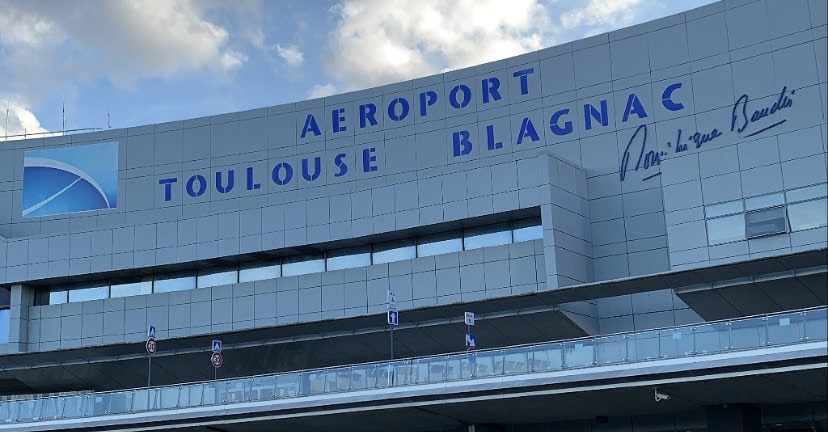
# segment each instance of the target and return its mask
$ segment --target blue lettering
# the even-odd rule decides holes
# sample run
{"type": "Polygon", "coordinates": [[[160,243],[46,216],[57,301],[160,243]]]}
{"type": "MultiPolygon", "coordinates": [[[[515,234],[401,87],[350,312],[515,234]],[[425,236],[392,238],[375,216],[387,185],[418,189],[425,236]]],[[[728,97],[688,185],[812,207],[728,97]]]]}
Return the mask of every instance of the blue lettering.
{"type": "Polygon", "coordinates": [[[453,133],[453,153],[455,157],[468,154],[470,153],[473,147],[469,139],[470,135],[469,131],[465,130],[461,130],[453,133]]]}
{"type": "Polygon", "coordinates": [[[600,113],[592,104],[584,104],[585,126],[586,131],[592,128],[592,119],[599,120],[602,126],[607,126],[609,117],[608,115],[607,102],[605,99],[600,102],[601,109],[600,113]]]}
{"type": "Polygon", "coordinates": [[[177,182],[179,180],[176,178],[168,178],[159,180],[159,184],[164,185],[165,201],[171,201],[172,189],[172,184],[177,182]]]}
{"type": "Polygon", "coordinates": [[[347,166],[343,160],[346,156],[346,154],[344,153],[339,153],[335,158],[335,163],[338,168],[339,168],[339,172],[335,173],[334,176],[336,177],[340,177],[346,174],[348,170],[347,166]]]}
{"type": "Polygon", "coordinates": [[[333,133],[342,132],[347,130],[346,126],[341,124],[345,121],[344,112],[344,108],[340,108],[338,109],[332,110],[332,129],[333,133]]]}
{"type": "Polygon", "coordinates": [[[501,100],[501,96],[498,91],[500,84],[499,78],[491,77],[493,78],[483,79],[482,82],[482,93],[483,103],[489,103],[491,97],[495,101],[501,100]]]}
{"type": "Polygon", "coordinates": [[[646,118],[647,114],[642,104],[636,94],[631,93],[628,98],[628,99],[623,116],[622,122],[627,122],[630,114],[636,114],[640,118],[646,118]]]}
{"type": "Polygon", "coordinates": [[[521,70],[513,73],[513,77],[519,77],[520,79],[521,90],[521,94],[524,95],[528,94],[528,75],[534,73],[533,67],[528,69],[521,70]]]}
{"type": "Polygon", "coordinates": [[[301,138],[305,138],[308,132],[312,132],[316,136],[320,136],[321,132],[313,114],[308,114],[301,133],[301,138]]]}
{"type": "Polygon", "coordinates": [[[234,185],[234,170],[228,170],[227,177],[227,185],[223,185],[222,176],[222,172],[217,170],[216,174],[216,188],[219,193],[225,193],[229,192],[233,189],[234,185]]]}
{"type": "Polygon", "coordinates": [[[471,99],[471,91],[468,86],[461,84],[456,86],[450,91],[449,100],[450,103],[453,107],[458,109],[466,107],[469,103],[471,99]],[[457,99],[458,90],[463,93],[463,98],[460,102],[457,99]]]}
{"type": "Polygon", "coordinates": [[[367,148],[363,150],[363,171],[366,172],[377,171],[379,168],[371,163],[376,162],[376,155],[372,155],[374,154],[376,148],[372,147],[371,148],[367,148]]]}
{"type": "Polygon", "coordinates": [[[388,115],[391,120],[396,121],[400,121],[406,118],[409,112],[409,102],[404,98],[396,98],[391,101],[388,107],[388,115]],[[401,107],[401,111],[399,115],[397,114],[396,105],[398,105],[401,107]]]}
{"type": "Polygon", "coordinates": [[[310,181],[314,181],[318,179],[320,175],[321,171],[321,157],[314,157],[314,174],[309,173],[308,159],[306,158],[302,159],[302,175],[305,180],[310,181]]]}
{"type": "Polygon", "coordinates": [[[427,115],[427,107],[433,105],[437,102],[437,92],[429,90],[425,92],[421,92],[419,96],[420,102],[420,115],[424,117],[427,115]]]}
{"type": "Polygon", "coordinates": [[[363,104],[359,106],[360,112],[360,128],[365,128],[367,124],[365,120],[369,121],[371,126],[376,126],[378,123],[375,118],[376,108],[375,104],[369,103],[367,104],[363,104]]]}
{"type": "Polygon", "coordinates": [[[493,125],[487,125],[487,135],[488,149],[491,150],[502,148],[503,146],[502,142],[495,142],[494,127],[493,125]]]}
{"type": "Polygon", "coordinates": [[[550,119],[550,128],[552,132],[556,135],[561,136],[566,135],[573,132],[573,124],[570,120],[565,122],[562,129],[559,125],[559,120],[563,115],[567,115],[570,111],[569,109],[561,109],[553,114],[550,119]]]}
{"type": "Polygon", "coordinates": [[[288,184],[291,180],[293,175],[293,168],[289,163],[283,162],[278,164],[273,168],[272,173],[272,178],[273,182],[277,185],[284,185],[288,184]],[[280,176],[279,174],[282,169],[284,170],[284,177],[280,176]]]}
{"type": "Polygon", "coordinates": [[[672,99],[672,93],[677,89],[682,87],[682,83],[674,83],[665,88],[664,92],[662,94],[662,103],[665,108],[671,111],[676,111],[680,110],[684,108],[683,104],[674,102],[672,99]]]}
{"type": "Polygon", "coordinates": [[[254,168],[252,167],[247,167],[246,171],[247,175],[247,190],[254,190],[259,189],[261,188],[261,184],[257,183],[255,183],[254,178],[254,168]]]}
{"type": "Polygon", "coordinates": [[[525,117],[522,122],[520,131],[518,135],[517,144],[522,144],[524,138],[527,137],[531,138],[532,141],[539,141],[540,138],[530,118],[525,117]]]}
{"type": "Polygon", "coordinates": [[[188,181],[186,185],[186,189],[188,194],[192,197],[198,197],[204,194],[206,190],[207,186],[207,182],[205,178],[201,175],[193,175],[188,181]],[[197,180],[199,184],[198,190],[194,189],[194,184],[197,180]]]}

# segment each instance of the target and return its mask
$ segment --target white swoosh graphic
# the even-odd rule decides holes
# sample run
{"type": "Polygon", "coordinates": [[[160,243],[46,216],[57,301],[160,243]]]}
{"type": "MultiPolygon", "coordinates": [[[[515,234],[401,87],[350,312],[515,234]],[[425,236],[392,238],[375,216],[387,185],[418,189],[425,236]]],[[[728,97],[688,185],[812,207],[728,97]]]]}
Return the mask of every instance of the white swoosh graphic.
{"type": "Polygon", "coordinates": [[[63,162],[47,158],[33,157],[24,157],[24,167],[39,167],[52,168],[68,172],[76,175],[90,183],[100,194],[106,202],[107,208],[111,208],[108,198],[98,183],[90,176],[85,172],[76,167],[63,162]]]}
{"type": "Polygon", "coordinates": [[[53,195],[23,211],[23,216],[25,217],[30,213],[38,209],[47,204],[59,196],[78,182],[82,179],[79,176],[77,179],[67,186],[53,195]]]}

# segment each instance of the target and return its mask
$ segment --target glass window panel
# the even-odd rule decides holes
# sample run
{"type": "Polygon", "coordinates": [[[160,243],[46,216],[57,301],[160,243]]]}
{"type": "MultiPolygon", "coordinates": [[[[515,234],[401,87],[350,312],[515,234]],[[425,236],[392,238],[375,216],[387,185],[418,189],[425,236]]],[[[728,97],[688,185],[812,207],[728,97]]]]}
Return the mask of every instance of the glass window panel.
{"type": "Polygon", "coordinates": [[[62,304],[68,302],[68,294],[67,290],[63,289],[59,289],[57,290],[50,290],[49,295],[48,304],[62,304]]]}
{"type": "Polygon", "coordinates": [[[712,245],[741,240],[745,239],[745,220],[742,214],[717,218],[707,220],[707,231],[709,244],[712,245]]]}
{"type": "Polygon", "coordinates": [[[224,285],[234,284],[238,282],[238,273],[235,269],[229,270],[208,270],[199,272],[197,280],[197,288],[203,288],[224,285]]]}
{"type": "Polygon", "coordinates": [[[484,227],[467,229],[464,234],[464,249],[468,250],[492,246],[508,244],[512,242],[512,233],[509,224],[498,224],[484,227]]]}
{"type": "Polygon", "coordinates": [[[10,288],[8,287],[0,287],[0,308],[6,307],[10,306],[11,292],[10,288]]]}
{"type": "Polygon", "coordinates": [[[184,274],[170,275],[156,278],[154,282],[154,292],[159,293],[195,289],[196,287],[196,278],[194,274],[190,273],[186,273],[184,274]]]}
{"type": "Polygon", "coordinates": [[[745,199],[745,207],[747,211],[779,206],[784,205],[784,197],[781,192],[777,193],[766,195],[745,199]]]}
{"type": "Polygon", "coordinates": [[[821,227],[828,225],[828,199],[821,199],[791,204],[788,207],[788,216],[792,231],[798,231],[821,227]]]}
{"type": "Polygon", "coordinates": [[[792,202],[804,201],[817,198],[828,196],[828,184],[824,183],[818,185],[797,189],[786,192],[787,202],[791,203],[792,202]]]}
{"type": "Polygon", "coordinates": [[[785,212],[785,207],[778,207],[749,212],[745,214],[745,227],[747,238],[752,238],[769,235],[784,233],[787,231],[785,212]]]}
{"type": "Polygon", "coordinates": [[[531,226],[520,228],[516,228],[513,233],[514,243],[526,241],[542,239],[543,237],[543,227],[540,225],[531,226]]]}
{"type": "Polygon", "coordinates": [[[734,201],[711,205],[705,207],[706,217],[708,218],[712,218],[720,216],[729,215],[743,212],[744,208],[742,200],[734,201]]]}
{"type": "Polygon", "coordinates": [[[327,271],[367,266],[371,264],[371,258],[370,247],[359,247],[357,248],[351,248],[333,251],[328,254],[327,259],[327,271]]]}
{"type": "Polygon", "coordinates": [[[461,251],[463,246],[462,237],[459,232],[454,232],[450,233],[446,233],[435,236],[424,237],[418,244],[417,249],[417,255],[421,257],[430,256],[447,253],[461,251]]]}
{"type": "Polygon", "coordinates": [[[281,276],[281,267],[278,263],[273,265],[242,268],[239,272],[239,282],[247,282],[277,278],[281,276]]]}
{"type": "Polygon", "coordinates": [[[144,277],[130,280],[122,280],[112,284],[111,289],[111,298],[148,294],[152,293],[152,277],[144,277]]]}
{"type": "Polygon", "coordinates": [[[373,258],[373,264],[378,264],[413,259],[417,256],[415,244],[413,240],[407,240],[405,241],[391,242],[377,245],[374,247],[373,258]]]}
{"type": "Polygon", "coordinates": [[[97,285],[84,285],[70,288],[68,292],[68,302],[77,302],[97,300],[108,298],[109,294],[109,284],[99,284],[97,285]]]}
{"type": "Polygon", "coordinates": [[[10,309],[0,309],[0,344],[8,343],[9,339],[10,313],[10,309]]]}
{"type": "Polygon", "coordinates": [[[321,272],[325,272],[325,260],[321,254],[316,254],[312,255],[308,255],[286,258],[283,263],[282,268],[282,272],[283,276],[290,276],[321,272]]]}

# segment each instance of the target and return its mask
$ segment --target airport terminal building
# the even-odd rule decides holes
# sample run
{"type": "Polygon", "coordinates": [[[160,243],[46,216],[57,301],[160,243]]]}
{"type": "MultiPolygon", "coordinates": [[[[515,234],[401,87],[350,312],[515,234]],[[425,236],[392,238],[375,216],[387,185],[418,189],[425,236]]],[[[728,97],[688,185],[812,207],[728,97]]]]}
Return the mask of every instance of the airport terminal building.
{"type": "Polygon", "coordinates": [[[727,0],[647,23],[483,65],[326,98],[188,120],[90,133],[0,142],[0,431],[97,430],[266,431],[370,430],[419,431],[827,431],[828,372],[828,61],[827,0],[727,0]],[[212,340],[223,341],[221,368],[211,365],[212,340]],[[150,357],[145,349],[151,326],[157,351],[150,357]],[[476,314],[473,327],[464,324],[464,311],[476,314]]]}

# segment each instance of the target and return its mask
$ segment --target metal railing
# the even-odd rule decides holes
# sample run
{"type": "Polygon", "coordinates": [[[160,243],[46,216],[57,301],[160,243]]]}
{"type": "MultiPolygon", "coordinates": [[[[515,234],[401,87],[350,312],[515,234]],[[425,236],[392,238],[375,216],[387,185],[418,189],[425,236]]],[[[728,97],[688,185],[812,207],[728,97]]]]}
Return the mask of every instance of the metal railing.
{"type": "Polygon", "coordinates": [[[84,418],[117,414],[123,414],[302,397],[339,392],[349,392],[555,371],[707,355],[828,340],[828,309],[823,307],[746,318],[611,335],[486,350],[326,368],[197,383],[12,401],[0,401],[0,426],[11,423],[84,418]]]}

